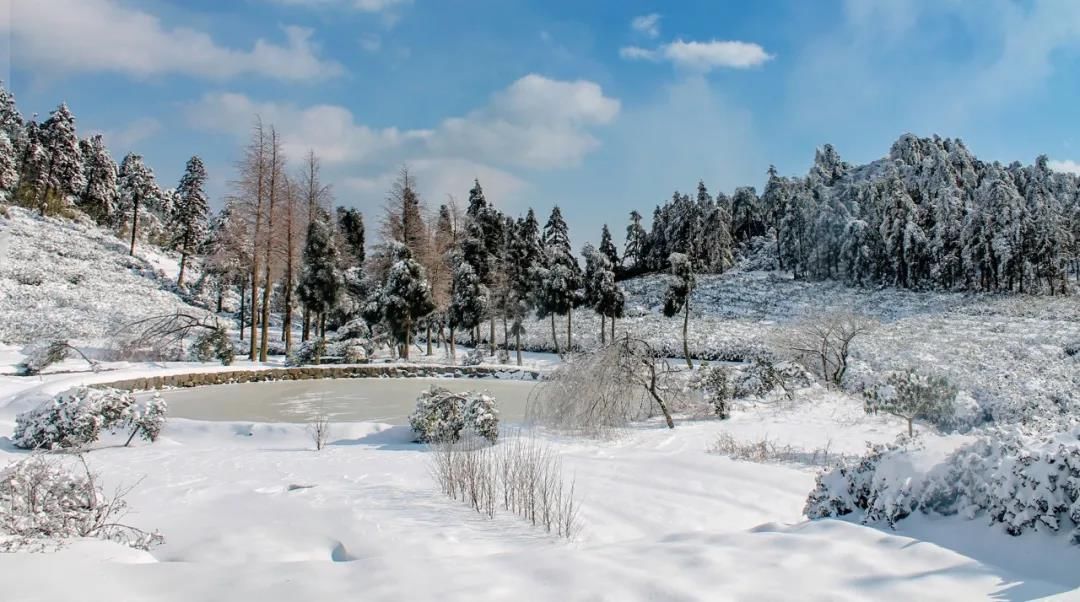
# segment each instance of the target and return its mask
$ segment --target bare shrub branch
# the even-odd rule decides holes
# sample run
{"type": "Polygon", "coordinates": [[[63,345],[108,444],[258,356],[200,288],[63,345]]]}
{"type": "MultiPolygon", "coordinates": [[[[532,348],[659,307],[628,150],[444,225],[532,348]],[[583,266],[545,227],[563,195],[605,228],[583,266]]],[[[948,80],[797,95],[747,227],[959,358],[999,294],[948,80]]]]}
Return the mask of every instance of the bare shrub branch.
{"type": "Polygon", "coordinates": [[[847,369],[851,343],[856,338],[871,332],[877,323],[870,318],[848,311],[837,311],[817,315],[804,320],[795,327],[793,332],[785,332],[783,341],[778,342],[778,346],[786,350],[792,359],[800,363],[824,381],[838,387],[841,386],[847,369]]]}

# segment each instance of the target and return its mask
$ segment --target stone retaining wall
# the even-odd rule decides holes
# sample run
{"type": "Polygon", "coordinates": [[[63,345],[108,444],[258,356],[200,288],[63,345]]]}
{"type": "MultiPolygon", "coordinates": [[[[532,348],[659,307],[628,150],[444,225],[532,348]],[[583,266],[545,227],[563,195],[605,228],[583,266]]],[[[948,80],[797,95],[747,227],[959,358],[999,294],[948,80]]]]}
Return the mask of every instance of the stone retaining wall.
{"type": "Polygon", "coordinates": [[[540,371],[517,368],[493,368],[472,366],[374,365],[369,364],[346,366],[313,366],[267,369],[263,370],[242,370],[200,373],[165,375],[131,379],[93,385],[97,387],[108,387],[131,391],[142,391],[167,388],[182,388],[220,384],[301,380],[350,378],[404,378],[437,377],[475,378],[498,377],[525,380],[540,380],[540,371]]]}

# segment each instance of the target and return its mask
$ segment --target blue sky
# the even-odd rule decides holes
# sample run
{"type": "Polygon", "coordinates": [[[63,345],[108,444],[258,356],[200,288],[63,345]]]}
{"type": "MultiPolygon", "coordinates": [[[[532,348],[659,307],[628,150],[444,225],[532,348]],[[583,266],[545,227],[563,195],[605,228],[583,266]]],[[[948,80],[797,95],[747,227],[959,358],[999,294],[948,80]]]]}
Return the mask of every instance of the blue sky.
{"type": "Polygon", "coordinates": [[[1030,162],[1044,152],[1062,169],[1076,169],[1080,156],[1076,131],[1080,2],[1062,1],[852,0],[725,2],[718,1],[420,0],[0,0],[0,30],[7,32],[5,80],[25,113],[45,114],[63,99],[74,109],[81,132],[103,131],[117,160],[130,149],[144,154],[164,185],[174,185],[188,156],[200,154],[210,169],[212,193],[220,204],[246,132],[256,113],[279,128],[295,160],[311,147],[320,155],[339,204],[359,206],[374,219],[397,166],[411,165],[429,206],[453,196],[464,201],[472,178],[479,177],[493,202],[515,215],[531,205],[544,215],[554,203],[564,207],[576,244],[595,239],[602,223],[609,222],[619,239],[632,207],[647,213],[675,189],[691,190],[701,178],[715,191],[748,184],[761,188],[770,163],[786,174],[804,174],[817,147],[829,141],[849,162],[876,160],[902,132],[961,137],[981,159],[1030,162]]]}

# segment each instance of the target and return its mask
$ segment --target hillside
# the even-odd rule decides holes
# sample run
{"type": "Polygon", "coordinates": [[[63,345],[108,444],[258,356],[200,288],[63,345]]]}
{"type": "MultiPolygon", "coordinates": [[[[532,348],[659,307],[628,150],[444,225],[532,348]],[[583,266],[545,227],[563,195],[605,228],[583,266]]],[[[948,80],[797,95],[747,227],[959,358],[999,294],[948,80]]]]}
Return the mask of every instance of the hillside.
{"type": "Polygon", "coordinates": [[[47,338],[63,338],[94,346],[104,345],[111,334],[121,326],[137,319],[180,311],[203,312],[181,300],[169,275],[177,269],[175,260],[155,248],[137,247],[136,256],[129,256],[127,244],[108,231],[90,223],[40,216],[21,208],[11,207],[0,215],[0,316],[0,344],[21,345],[47,338]]]}

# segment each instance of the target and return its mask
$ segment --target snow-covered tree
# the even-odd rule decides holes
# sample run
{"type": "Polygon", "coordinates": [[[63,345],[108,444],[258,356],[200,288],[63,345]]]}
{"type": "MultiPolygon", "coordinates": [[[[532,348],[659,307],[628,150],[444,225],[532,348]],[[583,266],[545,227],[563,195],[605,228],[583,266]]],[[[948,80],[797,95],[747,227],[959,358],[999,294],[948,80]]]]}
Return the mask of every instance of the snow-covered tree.
{"type": "Polygon", "coordinates": [[[395,244],[392,249],[393,262],[388,270],[380,298],[383,309],[383,320],[400,346],[399,356],[407,360],[412,339],[412,332],[420,320],[428,316],[435,308],[424,268],[413,256],[411,250],[405,244],[395,244]]]}
{"type": "Polygon", "coordinates": [[[365,227],[362,213],[354,208],[338,207],[336,211],[338,231],[343,243],[343,249],[350,265],[363,266],[366,257],[365,246],[365,227]]]}
{"type": "Polygon", "coordinates": [[[112,224],[117,207],[117,166],[108,151],[100,134],[96,134],[91,138],[80,141],[80,145],[83,162],[83,172],[86,182],[78,203],[81,209],[101,224],[112,224]]]}
{"type": "Polygon", "coordinates": [[[666,317],[673,317],[681,312],[683,316],[682,334],[684,355],[688,367],[693,369],[693,363],[690,355],[688,341],[688,327],[691,297],[696,286],[696,277],[694,272],[692,260],[686,255],[681,253],[672,253],[669,258],[673,278],[666,291],[663,312],[666,317]]]}
{"type": "Polygon", "coordinates": [[[630,212],[630,223],[627,227],[625,244],[623,258],[624,265],[629,268],[639,269],[644,266],[648,253],[648,235],[641,223],[642,215],[635,210],[630,212]]]}
{"type": "Polygon", "coordinates": [[[15,147],[6,131],[0,130],[0,191],[14,194],[19,179],[18,159],[15,147]]]}
{"type": "Polygon", "coordinates": [[[42,213],[62,210],[69,206],[68,197],[82,193],[85,186],[85,179],[82,172],[82,158],[74,118],[66,104],[61,103],[42,124],[40,134],[42,146],[48,158],[48,166],[46,170],[46,186],[43,197],[38,201],[42,213]]]}
{"type": "Polygon", "coordinates": [[[174,247],[182,254],[177,281],[178,286],[182,286],[188,257],[198,251],[205,241],[208,226],[207,221],[209,209],[207,195],[205,189],[207,174],[202,161],[198,156],[193,156],[188,161],[176,191],[176,203],[173,209],[171,225],[174,247]]]}
{"type": "Polygon", "coordinates": [[[605,223],[602,228],[598,251],[603,254],[610,264],[613,270],[622,264],[621,263],[616,246],[614,245],[611,234],[605,223]]]}
{"type": "Polygon", "coordinates": [[[614,340],[614,321],[616,317],[621,317],[625,300],[624,296],[615,281],[614,267],[606,255],[590,244],[586,244],[582,251],[586,264],[584,276],[584,303],[598,313],[601,317],[601,344],[606,344],[607,340],[606,322],[607,318],[612,318],[611,335],[614,340]]]}
{"type": "Polygon", "coordinates": [[[913,436],[913,423],[917,418],[939,422],[948,420],[954,412],[953,405],[957,391],[944,377],[920,373],[912,368],[904,371],[891,372],[883,383],[864,390],[865,409],[869,413],[883,413],[899,417],[907,421],[907,435],[913,436]]]}
{"type": "Polygon", "coordinates": [[[580,303],[580,290],[583,284],[581,270],[571,251],[567,225],[558,206],[555,206],[543,231],[543,239],[544,257],[541,266],[534,271],[535,286],[534,303],[539,318],[550,317],[553,341],[557,354],[560,348],[555,330],[555,315],[567,315],[567,341],[566,348],[568,352],[572,350],[572,309],[580,303]]]}
{"type": "Polygon", "coordinates": [[[317,214],[316,219],[309,224],[302,259],[301,273],[297,291],[300,302],[306,307],[311,316],[315,316],[320,333],[324,335],[327,315],[336,305],[342,284],[337,268],[338,264],[338,253],[325,214],[317,214]]]}
{"type": "Polygon", "coordinates": [[[454,259],[452,286],[447,318],[449,333],[450,350],[451,358],[455,357],[456,349],[455,331],[460,330],[469,331],[476,328],[483,319],[485,309],[487,302],[488,292],[470,263],[457,254],[454,259]]]}
{"type": "Polygon", "coordinates": [[[0,131],[6,134],[14,146],[18,146],[19,137],[24,133],[24,124],[22,116],[17,108],[14,96],[4,85],[0,80],[0,131]]]}
{"type": "Polygon", "coordinates": [[[139,228],[140,209],[157,199],[162,194],[155,181],[152,170],[144,163],[141,155],[130,153],[123,160],[120,167],[118,181],[118,193],[123,213],[127,216],[127,221],[130,228],[130,245],[129,254],[133,255],[139,228]]]}

